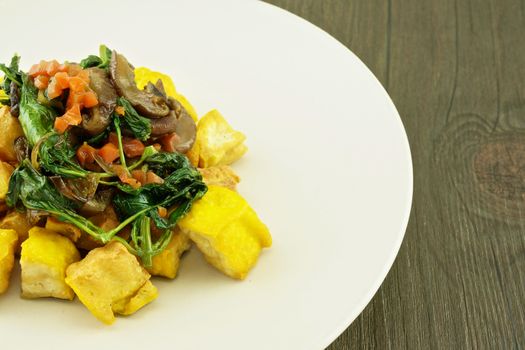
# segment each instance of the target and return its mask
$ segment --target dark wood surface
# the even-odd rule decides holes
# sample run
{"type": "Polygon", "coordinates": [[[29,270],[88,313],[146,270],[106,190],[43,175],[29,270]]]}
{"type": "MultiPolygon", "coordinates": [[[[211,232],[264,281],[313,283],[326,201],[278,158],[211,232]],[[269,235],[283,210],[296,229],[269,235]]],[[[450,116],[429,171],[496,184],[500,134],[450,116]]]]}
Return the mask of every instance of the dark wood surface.
{"type": "Polygon", "coordinates": [[[397,107],[407,131],[412,151],[414,170],[414,202],[405,240],[394,265],[379,291],[358,319],[331,345],[328,349],[518,349],[525,347],[525,0],[268,0],[310,21],[330,33],[359,56],[385,86],[397,107]]]}

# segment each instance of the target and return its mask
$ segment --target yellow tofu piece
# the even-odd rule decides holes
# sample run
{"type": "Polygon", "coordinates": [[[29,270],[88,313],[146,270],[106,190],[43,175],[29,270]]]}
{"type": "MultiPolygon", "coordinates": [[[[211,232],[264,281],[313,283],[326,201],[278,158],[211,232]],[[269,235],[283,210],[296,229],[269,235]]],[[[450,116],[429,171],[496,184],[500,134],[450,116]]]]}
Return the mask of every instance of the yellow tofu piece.
{"type": "Polygon", "coordinates": [[[73,243],[67,238],[59,234],[40,227],[33,227],[29,232],[29,238],[22,245],[21,258],[20,260],[22,272],[22,296],[26,298],[54,297],[56,298],[72,300],[74,296],[73,290],[65,283],[66,270],[69,265],[79,260],[80,256],[78,251],[73,243]]]}
{"type": "Polygon", "coordinates": [[[197,126],[197,133],[196,142],[199,148],[199,167],[204,168],[220,165],[227,165],[231,164],[242,157],[246,153],[247,147],[243,144],[246,138],[244,134],[234,130],[217,110],[212,110],[200,119],[197,126]]]}
{"type": "Polygon", "coordinates": [[[69,223],[63,222],[53,217],[49,216],[46,221],[45,228],[51,231],[55,232],[64,236],[68,238],[73,242],[77,242],[81,235],[81,230],[77,227],[69,223]]]}
{"type": "Polygon", "coordinates": [[[192,118],[197,121],[198,117],[196,112],[194,108],[188,100],[181,94],[177,91],[174,84],[172,79],[167,75],[159,72],[153,71],[145,67],[139,67],[134,69],[135,77],[135,82],[138,88],[143,89],[151,81],[154,85],[159,79],[162,81],[165,91],[168,96],[176,99],[185,109],[192,118]]]}
{"type": "Polygon", "coordinates": [[[140,265],[135,256],[130,253],[121,243],[111,242],[105,246],[90,251],[84,259],[68,267],[66,274],[66,282],[75,292],[80,300],[94,316],[104,323],[111,324],[115,321],[114,313],[131,314],[157,297],[157,290],[153,285],[149,284],[150,274],[140,265]]]}
{"type": "Polygon", "coordinates": [[[0,162],[0,200],[4,201],[6,199],[7,191],[8,193],[9,181],[10,177],[14,170],[13,166],[12,166],[8,163],[1,161],[0,162]]]}
{"type": "Polygon", "coordinates": [[[7,289],[9,285],[9,282],[14,263],[15,248],[17,244],[18,236],[15,230],[9,229],[0,229],[0,294],[3,294],[7,289]]]}
{"type": "Polygon", "coordinates": [[[207,261],[221,271],[232,278],[243,279],[247,276],[248,271],[254,266],[262,249],[271,246],[272,238],[267,228],[260,220],[254,211],[239,194],[226,188],[212,185],[208,187],[208,192],[198,201],[194,203],[189,213],[179,221],[179,226],[184,233],[188,234],[190,238],[204,255],[207,261]]]}
{"type": "Polygon", "coordinates": [[[234,172],[232,168],[226,165],[222,165],[220,166],[216,166],[205,168],[198,169],[202,176],[204,181],[208,186],[213,185],[225,187],[233,191],[236,191],[236,187],[240,180],[239,176],[234,172]]]}
{"type": "Polygon", "coordinates": [[[17,118],[12,116],[9,111],[9,107],[5,106],[0,107],[0,128],[2,135],[0,138],[0,160],[4,161],[13,162],[17,162],[16,154],[14,148],[14,143],[15,139],[19,137],[24,135],[20,124],[17,118]]]}
{"type": "Polygon", "coordinates": [[[5,229],[11,229],[15,230],[18,235],[18,241],[16,251],[18,254],[20,251],[20,245],[28,238],[29,232],[32,226],[28,221],[27,217],[25,212],[20,212],[15,210],[8,213],[0,222],[0,228],[5,229]]]}
{"type": "Polygon", "coordinates": [[[157,298],[158,294],[158,289],[148,280],[137,292],[137,293],[124,303],[121,303],[122,308],[117,309],[114,307],[116,313],[123,315],[130,315],[134,313],[144,306],[148,304],[157,298]]]}
{"type": "Polygon", "coordinates": [[[153,276],[160,276],[173,279],[176,277],[179,267],[182,254],[191,247],[191,242],[188,236],[177,230],[163,252],[153,257],[152,266],[146,270],[153,276]]]}

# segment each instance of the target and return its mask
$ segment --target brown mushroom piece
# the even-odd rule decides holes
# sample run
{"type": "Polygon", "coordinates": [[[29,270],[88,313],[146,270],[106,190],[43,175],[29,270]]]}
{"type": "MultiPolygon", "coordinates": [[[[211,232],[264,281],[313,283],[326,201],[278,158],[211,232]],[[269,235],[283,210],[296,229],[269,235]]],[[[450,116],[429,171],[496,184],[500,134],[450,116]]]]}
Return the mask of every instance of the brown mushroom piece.
{"type": "Polygon", "coordinates": [[[111,121],[111,116],[116,106],[117,94],[105,70],[98,68],[89,68],[90,88],[94,91],[98,98],[99,104],[93,108],[89,109],[88,114],[83,115],[82,127],[88,134],[93,136],[101,133],[107,128],[111,121]]]}
{"type": "Polygon", "coordinates": [[[163,98],[145,90],[140,90],[136,85],[134,72],[126,58],[115,51],[113,51],[109,67],[111,78],[119,95],[127,99],[138,112],[145,117],[154,118],[159,118],[166,117],[169,113],[169,108],[166,102],[163,98]]]}
{"type": "Polygon", "coordinates": [[[196,138],[196,126],[195,122],[180,103],[169,96],[168,103],[171,109],[170,113],[167,117],[159,119],[151,119],[152,131],[152,136],[161,136],[170,133],[174,133],[177,135],[176,142],[173,147],[177,152],[184,153],[190,150],[194,143],[196,138]]]}

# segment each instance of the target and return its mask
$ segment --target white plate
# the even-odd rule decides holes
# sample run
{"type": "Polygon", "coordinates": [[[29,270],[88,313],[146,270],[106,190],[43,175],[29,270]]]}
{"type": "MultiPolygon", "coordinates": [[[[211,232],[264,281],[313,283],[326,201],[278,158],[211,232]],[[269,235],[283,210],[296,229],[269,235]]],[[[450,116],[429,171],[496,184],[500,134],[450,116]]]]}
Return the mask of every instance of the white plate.
{"type": "Polygon", "coordinates": [[[0,341],[2,348],[31,349],[154,349],[320,349],[330,344],[360,313],[381,284],[396,256],[406,228],[411,203],[412,185],[411,157],[404,129],[394,106],[383,88],[361,61],[342,45],[320,29],[278,8],[254,1],[144,1],[110,2],[95,0],[72,5],[71,1],[48,1],[44,3],[0,0],[4,33],[0,61],[7,61],[13,52],[21,53],[25,68],[43,58],[78,60],[97,51],[100,42],[123,52],[134,65],[144,65],[171,74],[179,90],[187,96],[201,115],[212,108],[218,108],[234,126],[247,134],[250,152],[234,166],[243,179],[239,189],[270,228],[274,239],[274,246],[263,253],[256,267],[244,282],[231,280],[207,265],[195,249],[187,256],[175,281],[154,280],[160,289],[160,296],[155,302],[131,317],[121,318],[111,327],[101,325],[78,301],[20,300],[17,279],[0,302],[0,341]]]}

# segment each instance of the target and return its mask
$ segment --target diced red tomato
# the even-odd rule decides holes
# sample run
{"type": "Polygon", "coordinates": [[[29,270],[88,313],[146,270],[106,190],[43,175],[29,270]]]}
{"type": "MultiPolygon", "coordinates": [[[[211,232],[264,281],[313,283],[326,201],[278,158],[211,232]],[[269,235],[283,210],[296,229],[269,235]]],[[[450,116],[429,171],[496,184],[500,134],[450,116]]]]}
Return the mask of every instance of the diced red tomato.
{"type": "Polygon", "coordinates": [[[46,89],[49,83],[50,78],[48,76],[42,75],[40,75],[36,77],[34,81],[35,86],[40,90],[42,90],[46,89]]]}
{"type": "Polygon", "coordinates": [[[95,154],[97,153],[97,149],[91,146],[84,142],[84,144],[80,146],[77,150],[76,155],[79,162],[82,167],[83,167],[87,164],[91,164],[95,162],[95,154]]]}
{"type": "Polygon", "coordinates": [[[68,109],[66,113],[62,116],[55,119],[54,126],[58,133],[63,133],[67,130],[69,126],[73,126],[78,125],[82,122],[82,118],[80,110],[80,106],[78,104],[71,107],[73,108],[68,109]]]}
{"type": "Polygon", "coordinates": [[[109,164],[119,158],[119,149],[115,145],[111,143],[106,143],[102,148],[97,151],[97,154],[103,159],[105,163],[109,164]]]}
{"type": "MultiPolygon", "coordinates": [[[[123,137],[122,140],[124,152],[126,157],[131,158],[138,157],[142,155],[144,151],[145,147],[143,143],[139,140],[126,137],[123,137]]],[[[108,138],[108,141],[118,147],[118,138],[117,133],[111,132],[108,138]]]]}
{"type": "Polygon", "coordinates": [[[175,133],[171,133],[165,135],[160,138],[160,142],[162,146],[162,149],[168,152],[176,152],[176,148],[175,147],[179,140],[179,136],[175,133]]]}

